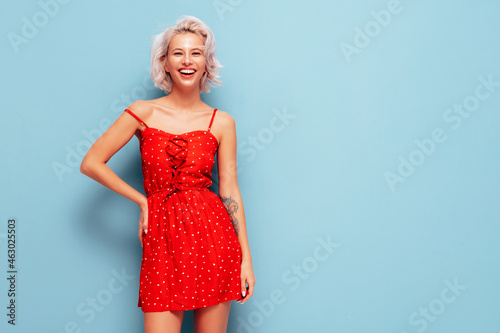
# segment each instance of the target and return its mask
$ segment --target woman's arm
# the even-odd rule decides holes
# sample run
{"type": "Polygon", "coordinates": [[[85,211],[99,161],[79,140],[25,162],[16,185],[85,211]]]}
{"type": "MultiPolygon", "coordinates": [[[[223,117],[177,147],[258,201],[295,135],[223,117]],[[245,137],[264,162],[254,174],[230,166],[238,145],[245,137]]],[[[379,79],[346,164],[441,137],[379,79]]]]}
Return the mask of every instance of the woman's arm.
{"type": "Polygon", "coordinates": [[[219,196],[224,204],[228,212],[239,241],[242,253],[242,273],[241,277],[242,281],[242,293],[245,300],[240,303],[243,303],[248,300],[253,294],[253,289],[255,281],[252,265],[252,261],[247,234],[246,223],[242,199],[237,181],[237,167],[236,163],[237,145],[235,122],[233,118],[228,114],[224,112],[224,117],[219,117],[222,130],[222,135],[218,151],[219,196]],[[248,295],[245,295],[246,291],[245,281],[248,285],[248,295]]]}
{"type": "MultiPolygon", "coordinates": [[[[112,156],[124,146],[132,137],[138,129],[139,123],[129,114],[123,112],[116,120],[94,143],[90,148],[82,160],[80,168],[81,173],[91,178],[110,189],[138,204],[141,210],[139,237],[142,245],[142,230],[147,228],[147,198],[116,175],[106,164],[112,156]]],[[[135,110],[134,103],[129,107],[135,110]]]]}

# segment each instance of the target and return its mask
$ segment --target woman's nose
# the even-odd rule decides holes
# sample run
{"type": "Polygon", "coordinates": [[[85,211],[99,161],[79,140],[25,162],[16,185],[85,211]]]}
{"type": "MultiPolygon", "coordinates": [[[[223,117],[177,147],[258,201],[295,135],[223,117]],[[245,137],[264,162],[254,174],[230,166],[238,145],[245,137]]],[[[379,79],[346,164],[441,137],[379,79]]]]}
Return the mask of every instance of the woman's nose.
{"type": "Polygon", "coordinates": [[[183,59],[183,63],[188,64],[190,64],[191,63],[190,56],[189,54],[186,54],[183,59]]]}

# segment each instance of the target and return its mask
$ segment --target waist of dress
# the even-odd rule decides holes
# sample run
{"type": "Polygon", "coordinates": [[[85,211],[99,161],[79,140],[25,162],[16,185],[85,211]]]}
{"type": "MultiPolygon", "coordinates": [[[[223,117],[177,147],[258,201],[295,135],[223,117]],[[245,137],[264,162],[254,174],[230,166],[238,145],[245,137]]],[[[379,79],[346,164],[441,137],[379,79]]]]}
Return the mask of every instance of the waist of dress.
{"type": "Polygon", "coordinates": [[[169,187],[149,192],[146,197],[148,197],[155,194],[161,193],[169,195],[174,193],[177,192],[189,191],[193,190],[202,191],[209,191],[209,188],[205,187],[195,187],[183,186],[182,188],[174,187],[169,187]]]}

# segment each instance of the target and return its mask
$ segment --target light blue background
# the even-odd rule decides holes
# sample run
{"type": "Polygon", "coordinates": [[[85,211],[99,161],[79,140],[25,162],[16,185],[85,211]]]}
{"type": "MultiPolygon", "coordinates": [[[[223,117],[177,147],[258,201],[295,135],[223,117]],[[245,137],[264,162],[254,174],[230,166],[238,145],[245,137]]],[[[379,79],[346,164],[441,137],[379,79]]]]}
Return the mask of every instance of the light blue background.
{"type": "MultiPolygon", "coordinates": [[[[500,82],[499,1],[401,1],[383,27],[372,15],[397,4],[391,0],[337,1],[68,1],[16,50],[8,38],[10,33],[22,36],[24,22],[43,19],[42,5],[36,1],[15,1],[1,12],[1,150],[2,226],[0,230],[2,275],[0,286],[1,332],[93,332],[141,332],[143,316],[137,304],[141,249],[137,235],[139,211],[135,204],[79,173],[79,162],[101,128],[106,129],[132,100],[158,98],[163,92],[152,88],[149,77],[150,37],[185,13],[205,20],[215,33],[223,85],[202,96],[209,105],[228,112],[236,119],[239,147],[239,183],[243,198],[257,284],[253,299],[243,305],[233,303],[228,332],[367,332],[378,333],[449,332],[498,332],[500,199],[500,88],[497,84],[458,128],[444,118],[452,105],[472,102],[481,77],[500,82]],[[7,265],[6,219],[17,218],[17,261],[18,269],[17,326],[7,325],[7,265]],[[396,174],[411,157],[420,164],[391,188],[386,178],[387,171],[396,174]],[[427,142],[436,128],[447,138],[426,155],[414,141],[427,142]],[[97,311],[87,304],[92,297],[106,303],[97,311]],[[341,45],[357,46],[358,51],[347,57],[341,45]],[[113,272],[123,272],[132,278],[119,283],[113,272]],[[287,122],[275,121],[276,112],[291,115],[287,122]],[[328,253],[320,244],[328,240],[336,244],[328,253]],[[357,28],[372,35],[363,40],[357,28]],[[63,174],[54,171],[56,165],[65,167],[63,174]],[[449,289],[454,282],[463,289],[449,289]],[[261,148],[251,148],[256,139],[261,148]]],[[[143,191],[137,138],[133,138],[107,165],[138,190],[143,191]]],[[[192,313],[187,313],[183,333],[191,330],[192,313]]],[[[482,85],[478,92],[485,94],[489,91],[482,85]]]]}

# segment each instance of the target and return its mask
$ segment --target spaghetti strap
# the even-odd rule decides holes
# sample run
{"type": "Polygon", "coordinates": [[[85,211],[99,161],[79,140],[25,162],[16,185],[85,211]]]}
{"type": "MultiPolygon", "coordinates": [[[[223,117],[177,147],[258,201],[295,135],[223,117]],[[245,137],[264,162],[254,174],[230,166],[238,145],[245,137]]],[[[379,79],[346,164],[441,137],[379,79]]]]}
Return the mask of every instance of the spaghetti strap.
{"type": "Polygon", "coordinates": [[[218,109],[214,109],[210,123],[208,129],[208,131],[210,131],[213,121],[215,114],[217,110],[218,109]]]}
{"type": "Polygon", "coordinates": [[[137,120],[143,124],[148,128],[148,125],[144,122],[130,110],[128,109],[123,110],[133,116],[137,120]]]}

